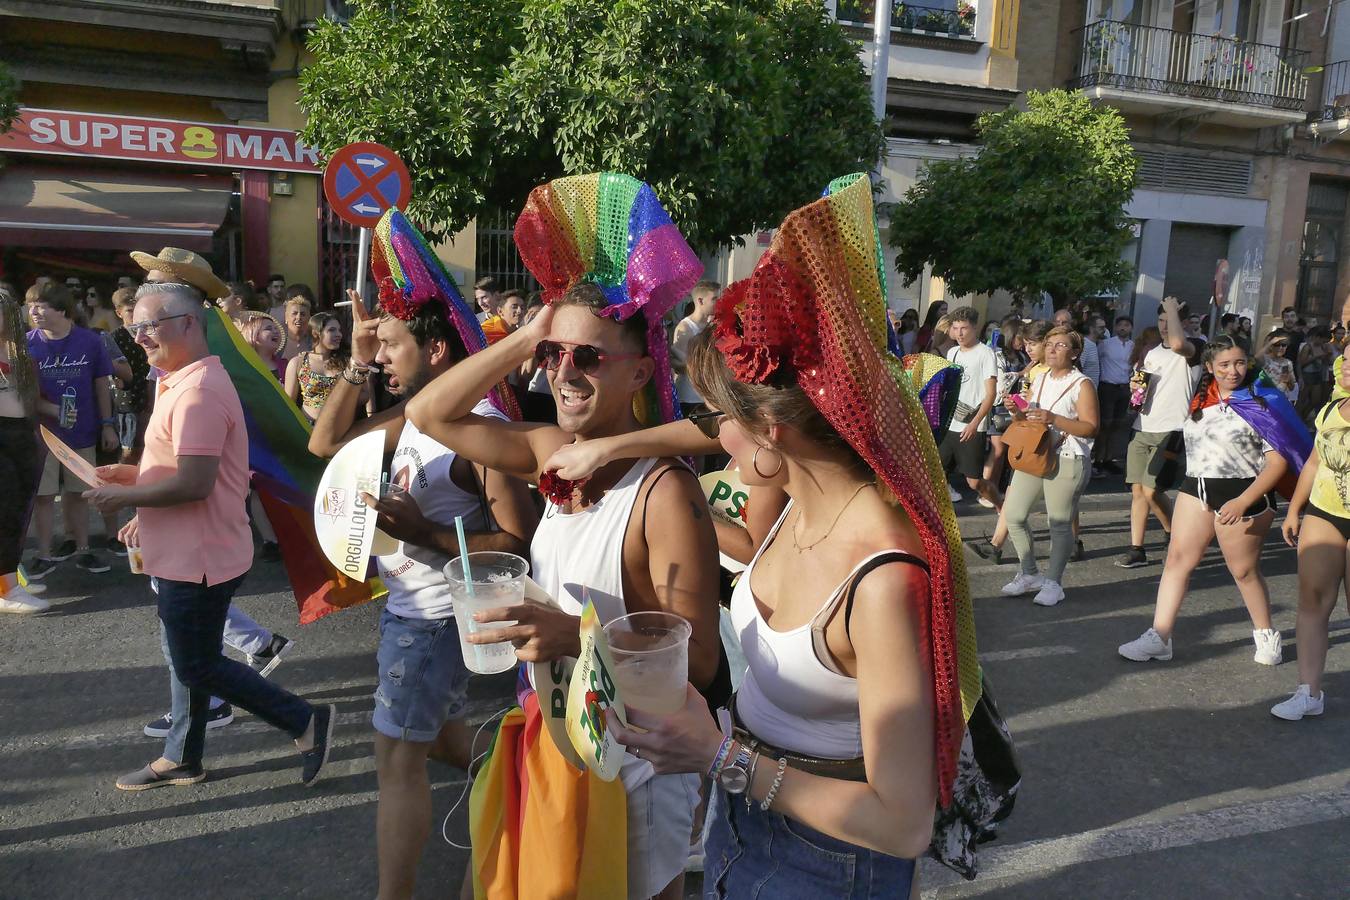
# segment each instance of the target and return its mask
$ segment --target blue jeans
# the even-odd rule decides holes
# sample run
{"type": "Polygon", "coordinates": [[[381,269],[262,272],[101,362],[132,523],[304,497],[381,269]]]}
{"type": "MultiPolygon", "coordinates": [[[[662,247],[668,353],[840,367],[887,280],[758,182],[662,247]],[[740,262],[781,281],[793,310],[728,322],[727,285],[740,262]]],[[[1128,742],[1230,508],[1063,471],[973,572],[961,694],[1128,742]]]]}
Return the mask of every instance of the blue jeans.
{"type": "Polygon", "coordinates": [[[231,599],[244,576],[212,586],[157,578],[158,612],[162,626],[162,645],[170,665],[171,709],[172,720],[163,758],[194,768],[202,764],[208,707],[213,694],[248,711],[297,739],[305,733],[314,712],[311,704],[273,685],[246,665],[222,656],[222,636],[231,599]]]}
{"type": "Polygon", "coordinates": [[[743,797],[731,796],[719,788],[713,791],[709,818],[711,822],[705,846],[704,900],[758,900],[871,900],[908,898],[915,871],[915,860],[898,858],[841,841],[771,811],[763,813],[755,801],[748,812],[743,797]]]}

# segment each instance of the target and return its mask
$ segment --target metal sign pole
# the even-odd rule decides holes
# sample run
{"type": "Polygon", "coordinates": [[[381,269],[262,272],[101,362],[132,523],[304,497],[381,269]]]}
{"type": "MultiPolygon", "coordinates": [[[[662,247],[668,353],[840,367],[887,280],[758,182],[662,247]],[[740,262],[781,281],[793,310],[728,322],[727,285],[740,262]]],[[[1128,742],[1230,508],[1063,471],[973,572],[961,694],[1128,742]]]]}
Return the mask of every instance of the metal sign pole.
{"type": "Polygon", "coordinates": [[[372,304],[367,301],[365,292],[366,280],[369,262],[369,255],[372,236],[371,228],[362,227],[360,231],[358,246],[358,268],[356,280],[356,291],[366,305],[367,311],[372,311],[372,304]]]}

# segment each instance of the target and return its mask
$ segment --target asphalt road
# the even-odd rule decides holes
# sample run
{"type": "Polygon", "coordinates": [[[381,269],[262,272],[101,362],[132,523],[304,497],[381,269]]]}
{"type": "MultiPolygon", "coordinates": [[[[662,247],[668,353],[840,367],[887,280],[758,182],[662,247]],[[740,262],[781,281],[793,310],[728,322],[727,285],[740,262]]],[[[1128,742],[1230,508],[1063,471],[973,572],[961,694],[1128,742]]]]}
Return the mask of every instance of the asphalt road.
{"type": "MultiPolygon", "coordinates": [[[[1049,610],[997,594],[1016,569],[970,559],[982,658],[1018,745],[1026,780],[1016,810],[998,840],[982,849],[982,875],[972,883],[925,862],[921,883],[925,897],[1093,898],[1350,897],[1350,626],[1343,605],[1333,618],[1325,716],[1295,724],[1272,719],[1267,708],[1294,688],[1295,558],[1272,535],[1263,560],[1286,644],[1284,665],[1271,669],[1253,663],[1249,621],[1216,550],[1196,573],[1177,633],[1172,663],[1135,664],[1119,659],[1114,648],[1147,628],[1160,565],[1125,571],[1110,565],[1125,540],[1126,508],[1122,494],[1094,494],[1085,501],[1083,520],[1089,560],[1069,565],[1066,602],[1049,610]]],[[[120,564],[98,577],[65,566],[48,578],[53,610],[40,618],[0,618],[0,898],[135,898],[374,897],[374,819],[376,794],[370,727],[378,608],[348,610],[301,629],[279,566],[259,566],[246,582],[239,601],[258,621],[301,641],[273,678],[307,698],[337,703],[341,721],[328,777],[315,790],[300,787],[298,761],[286,738],[246,714],[208,736],[208,782],[123,795],[112,780],[158,756],[159,745],[139,729],[168,706],[151,596],[120,564]]],[[[468,856],[434,836],[421,863],[418,897],[454,897],[468,856]]],[[[510,677],[473,680],[473,716],[482,720],[508,701],[510,677]]],[[[464,787],[462,772],[433,763],[437,825],[453,808],[464,787]]],[[[993,514],[963,503],[962,529],[982,535],[992,528],[993,514]]],[[[450,816],[448,835],[464,843],[463,807],[450,816]]]]}

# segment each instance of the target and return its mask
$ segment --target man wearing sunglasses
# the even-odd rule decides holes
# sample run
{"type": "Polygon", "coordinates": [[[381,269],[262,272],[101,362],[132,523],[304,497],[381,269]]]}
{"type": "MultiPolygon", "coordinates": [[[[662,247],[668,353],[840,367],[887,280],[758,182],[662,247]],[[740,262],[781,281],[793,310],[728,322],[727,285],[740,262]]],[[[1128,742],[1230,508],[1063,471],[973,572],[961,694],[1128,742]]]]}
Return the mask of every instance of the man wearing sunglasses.
{"type": "Polygon", "coordinates": [[[247,710],[292,737],[301,754],[301,783],[312,785],[326,764],[336,715],[333,705],[317,707],[271,684],[252,668],[222,656],[222,639],[230,601],[252,564],[253,546],[245,506],[248,489],[248,442],[241,402],[219,358],[208,354],[205,331],[205,313],[196,289],[177,283],[148,283],[138,290],[133,322],[127,326],[153,366],[163,371],[139,466],[113,465],[97,469],[105,485],[84,494],[104,514],[133,506],[137,514],[117,537],[141,549],[144,572],[153,577],[165,653],[171,662],[172,717],[162,757],[116,781],[120,790],[139,791],[162,786],[195,784],[205,779],[203,760],[210,699],[213,695],[247,710]]]}
{"type": "MultiPolygon", "coordinates": [[[[462,657],[443,567],[460,553],[454,518],[463,515],[469,552],[496,551],[525,555],[538,520],[525,482],[469,461],[405,421],[404,402],[357,421],[362,386],[373,366],[381,367],[389,393],[410,399],[435,378],[463,363],[466,351],[441,302],[432,299],[401,319],[389,314],[370,316],[356,292],[351,291],[353,321],[350,362],[331,392],[314,427],[308,448],[319,457],[331,457],[350,440],[373,431],[383,432],[385,454],[392,454],[389,480],[405,489],[383,499],[366,495],[383,531],[402,542],[396,552],[376,558],[389,594],[381,620],[378,656],[379,681],[373,718],[378,783],[377,850],[381,898],[412,897],[417,866],[430,831],[432,811],[428,756],[462,769],[469,768],[472,738],[464,719],[469,674],[462,657]]],[[[505,416],[480,395],[474,413],[506,425],[505,416]]]]}
{"type": "MultiPolygon", "coordinates": [[[[544,474],[544,463],[563,445],[638,431],[633,401],[652,378],[656,364],[648,352],[648,323],[641,311],[622,323],[610,317],[607,299],[597,286],[582,282],[569,290],[528,324],[439,377],[408,404],[407,417],[420,429],[473,461],[540,483],[550,500],[531,546],[531,575],[561,607],[530,604],[479,613],[479,621],[513,621],[517,623],[482,636],[513,641],[520,660],[542,662],[578,656],[582,585],[586,587],[602,622],[637,611],[666,611],[683,617],[693,626],[688,651],[688,680],[706,696],[715,695],[724,675],[718,629],[718,560],[716,539],[706,502],[693,473],[673,459],[620,460],[597,469],[583,484],[560,484],[544,474]],[[558,424],[506,423],[472,413],[477,399],[532,355],[545,370],[557,406],[558,424]]],[[[679,896],[697,798],[697,778],[666,775],[653,777],[648,763],[627,757],[621,771],[629,806],[628,865],[630,897],[679,896]]]]}

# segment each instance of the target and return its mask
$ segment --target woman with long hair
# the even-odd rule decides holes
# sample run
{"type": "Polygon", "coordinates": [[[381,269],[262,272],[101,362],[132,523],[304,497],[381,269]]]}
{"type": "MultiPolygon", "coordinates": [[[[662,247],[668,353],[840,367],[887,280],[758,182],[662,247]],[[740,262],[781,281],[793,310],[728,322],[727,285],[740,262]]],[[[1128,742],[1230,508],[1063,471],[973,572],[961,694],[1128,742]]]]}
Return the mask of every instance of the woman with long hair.
{"type": "Polygon", "coordinates": [[[108,333],[112,333],[121,327],[121,322],[116,313],[111,299],[103,295],[99,288],[93,285],[88,285],[85,290],[80,306],[87,322],[87,327],[93,330],[108,333]]]}
{"type": "Polygon", "coordinates": [[[930,304],[925,316],[923,325],[919,329],[915,341],[915,346],[918,351],[925,351],[929,349],[939,322],[948,313],[948,304],[944,301],[938,301],[930,304]]]}
{"type": "Polygon", "coordinates": [[[50,605],[20,584],[18,573],[30,505],[37,488],[41,470],[35,431],[39,403],[49,408],[43,411],[56,416],[57,408],[39,398],[37,368],[27,349],[22,309],[6,289],[0,292],[0,481],[5,487],[0,493],[0,613],[35,614],[47,610],[50,605]]]}
{"type": "Polygon", "coordinates": [[[897,333],[903,355],[910,355],[922,349],[918,342],[918,335],[919,327],[918,314],[915,309],[911,308],[905,310],[899,318],[899,323],[897,333]]]}
{"type": "Polygon", "coordinates": [[[1252,620],[1256,663],[1275,666],[1282,661],[1281,633],[1272,627],[1268,588],[1259,566],[1260,549],[1275,517],[1275,487],[1291,469],[1291,461],[1250,420],[1252,407],[1279,415],[1286,412],[1287,403],[1277,391],[1251,387],[1255,374],[1249,371],[1247,354],[1230,335],[1219,334],[1204,348],[1204,370],[1183,428],[1187,468],[1173,510],[1171,538],[1159,586],[1152,625],[1140,637],[1117,648],[1121,656],[1134,661],[1171,660],[1173,630],[1193,572],[1215,537],[1252,620]]]}
{"type": "Polygon", "coordinates": [[[291,359],[287,367],[285,379],[286,392],[312,422],[316,420],[328,396],[347,363],[347,352],[340,321],[333,313],[321,312],[313,315],[308,322],[314,350],[302,351],[291,359]]]}
{"type": "MultiPolygon", "coordinates": [[[[834,193],[789,217],[754,275],[723,293],[713,329],[700,335],[689,356],[691,377],[710,409],[692,421],[563,447],[545,466],[563,477],[590,469],[601,457],[649,453],[662,440],[670,452],[729,453],[751,490],[784,491],[790,500],[735,587],[730,612],[749,666],[733,704],[734,729],[725,735],[692,688],[682,709],[665,717],[630,708],[626,728],[610,713],[610,732],[660,772],[703,772],[715,781],[705,851],[707,897],[907,897],[913,884],[914,860],[929,847],[934,809],[954,764],[944,706],[960,692],[936,649],[964,627],[951,613],[961,561],[958,536],[941,523],[951,515],[932,432],[893,356],[871,342],[862,324],[884,314],[876,276],[830,277],[850,264],[836,258],[808,271],[801,265],[816,222],[831,213],[834,193]],[[809,315],[794,285],[815,282],[809,315]],[[773,262],[797,272],[799,279],[774,278],[773,262]],[[816,327],[815,316],[832,321],[843,333],[816,327]],[[850,424],[843,432],[830,423],[843,416],[850,424]],[[923,622],[931,622],[930,644],[923,637],[923,622]]],[[[851,212],[870,202],[870,188],[864,177],[846,187],[851,212]]],[[[849,234],[872,235],[871,225],[852,227],[849,234]]]]}
{"type": "Polygon", "coordinates": [[[1052,607],[1064,599],[1062,575],[1075,547],[1072,525],[1077,514],[1079,501],[1091,475],[1091,451],[1099,424],[1098,396],[1090,379],[1077,366],[1083,347],[1083,336],[1071,327],[1059,326],[1049,330],[1044,341],[1044,357],[1049,369],[1039,374],[1029,386],[1030,406],[1024,413],[1010,397],[1006,403],[1014,418],[1045,424],[1050,431],[1057,458],[1055,467],[1046,477],[1036,476],[1024,471],[1014,471],[1002,512],[1021,565],[1021,572],[1000,590],[1007,596],[1019,596],[1036,590],[1035,604],[1052,607]],[[1051,555],[1045,575],[1038,574],[1033,538],[1027,523],[1033,503],[1044,497],[1051,538],[1051,555]]]}
{"type": "Polygon", "coordinates": [[[1325,701],[1322,683],[1329,643],[1329,621],[1340,596],[1350,560],[1350,365],[1345,364],[1343,354],[1337,382],[1337,396],[1317,413],[1315,447],[1302,471],[1281,529],[1286,543],[1297,548],[1299,595],[1296,625],[1298,684],[1292,696],[1271,708],[1272,715],[1290,721],[1323,714],[1325,701]]]}
{"type": "MultiPolygon", "coordinates": [[[[1004,404],[1008,395],[1021,389],[1021,374],[1031,361],[1025,350],[1022,334],[1023,324],[1019,319],[1009,318],[999,323],[995,352],[997,366],[995,403],[990,417],[989,428],[990,448],[986,458],[983,473],[984,479],[1002,491],[1006,452],[1002,436],[1012,419],[1004,404]]],[[[979,504],[992,509],[992,505],[983,497],[978,497],[979,504]]]]}
{"type": "Polygon", "coordinates": [[[1255,357],[1254,362],[1255,366],[1286,398],[1291,403],[1297,403],[1300,391],[1300,386],[1295,376],[1293,361],[1286,356],[1291,345],[1291,334],[1282,328],[1276,328],[1268,334],[1262,347],[1255,357]]]}

